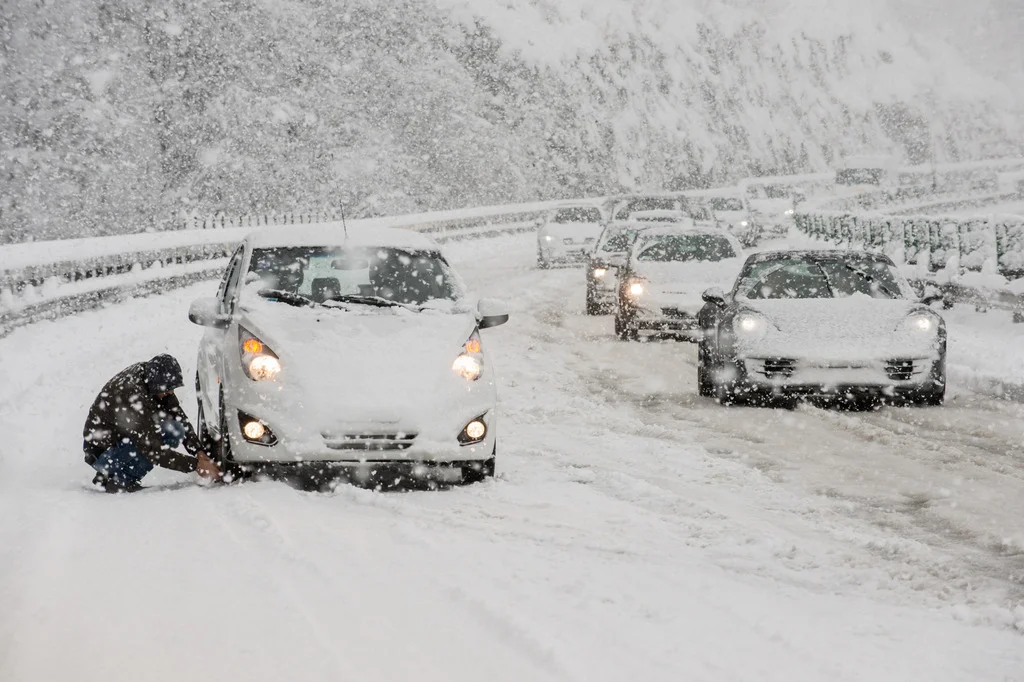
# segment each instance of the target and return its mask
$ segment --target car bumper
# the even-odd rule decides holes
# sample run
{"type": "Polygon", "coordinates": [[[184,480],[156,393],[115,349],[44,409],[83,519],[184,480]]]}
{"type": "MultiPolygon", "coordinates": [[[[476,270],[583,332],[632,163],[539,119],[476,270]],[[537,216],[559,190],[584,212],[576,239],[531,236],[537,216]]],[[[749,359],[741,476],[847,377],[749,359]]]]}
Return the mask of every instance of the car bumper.
{"type": "Polygon", "coordinates": [[[585,262],[588,258],[587,246],[584,244],[562,245],[549,245],[544,243],[540,243],[537,248],[541,258],[546,261],[556,263],[580,263],[585,262]]]}
{"type": "Polygon", "coordinates": [[[916,357],[870,362],[850,362],[846,363],[824,362],[806,359],[774,358],[744,358],[739,361],[743,383],[756,390],[787,395],[815,397],[842,396],[852,393],[881,394],[894,394],[917,391],[931,383],[937,359],[928,357],[916,357]]]}

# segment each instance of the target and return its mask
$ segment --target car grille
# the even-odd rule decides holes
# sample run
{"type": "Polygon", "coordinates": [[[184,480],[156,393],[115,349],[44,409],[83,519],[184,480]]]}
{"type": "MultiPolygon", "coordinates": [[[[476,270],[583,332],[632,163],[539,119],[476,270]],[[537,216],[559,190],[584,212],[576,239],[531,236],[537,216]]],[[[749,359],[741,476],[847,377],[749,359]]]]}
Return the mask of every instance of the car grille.
{"type": "Polygon", "coordinates": [[[327,448],[335,450],[365,450],[374,451],[405,450],[412,446],[417,434],[413,433],[321,433],[327,448]]]}
{"type": "Polygon", "coordinates": [[[886,360],[885,367],[885,371],[890,380],[897,381],[908,381],[913,377],[915,366],[914,360],[900,359],[886,360]]]}
{"type": "Polygon", "coordinates": [[[767,379],[780,378],[790,378],[793,374],[796,367],[796,360],[787,358],[768,358],[763,360],[762,359],[763,367],[761,371],[767,379]]]}

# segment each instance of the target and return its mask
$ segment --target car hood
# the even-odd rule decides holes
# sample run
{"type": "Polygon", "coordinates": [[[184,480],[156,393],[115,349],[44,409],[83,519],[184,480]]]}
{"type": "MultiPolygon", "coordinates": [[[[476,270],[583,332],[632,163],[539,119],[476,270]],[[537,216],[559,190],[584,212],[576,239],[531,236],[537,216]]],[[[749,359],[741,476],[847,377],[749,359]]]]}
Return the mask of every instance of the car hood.
{"type": "Polygon", "coordinates": [[[675,305],[699,309],[703,305],[702,296],[703,291],[711,287],[729,288],[743,264],[739,258],[714,262],[659,263],[645,262],[634,263],[634,273],[645,280],[649,299],[661,305],[675,305]]]}
{"type": "Polygon", "coordinates": [[[280,303],[260,301],[247,307],[241,323],[268,345],[280,357],[282,369],[278,382],[302,403],[299,407],[327,419],[333,416],[348,422],[397,423],[410,415],[424,412],[463,380],[451,371],[451,365],[476,327],[476,316],[471,312],[412,311],[403,307],[380,308],[368,306],[301,308],[280,303]]]}
{"type": "Polygon", "coordinates": [[[764,337],[753,344],[761,351],[784,357],[818,357],[834,359],[864,358],[877,359],[907,353],[911,355],[931,355],[935,349],[937,333],[912,332],[904,328],[903,321],[910,314],[923,308],[918,302],[902,299],[875,299],[862,294],[845,298],[819,299],[736,300],[742,309],[756,311],[768,319],[770,324],[764,337]]]}

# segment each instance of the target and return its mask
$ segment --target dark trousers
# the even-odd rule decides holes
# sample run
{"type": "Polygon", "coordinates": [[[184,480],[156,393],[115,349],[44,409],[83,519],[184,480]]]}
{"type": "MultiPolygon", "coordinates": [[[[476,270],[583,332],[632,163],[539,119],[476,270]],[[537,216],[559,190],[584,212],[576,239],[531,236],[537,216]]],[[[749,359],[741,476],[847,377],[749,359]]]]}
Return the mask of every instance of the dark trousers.
{"type": "MultiPolygon", "coordinates": [[[[119,487],[134,487],[139,485],[141,481],[154,467],[153,463],[138,451],[137,447],[129,440],[109,448],[97,457],[91,466],[109,481],[119,487]]],[[[177,420],[166,420],[161,425],[161,432],[164,445],[173,449],[179,446],[185,434],[185,429],[177,420]]]]}

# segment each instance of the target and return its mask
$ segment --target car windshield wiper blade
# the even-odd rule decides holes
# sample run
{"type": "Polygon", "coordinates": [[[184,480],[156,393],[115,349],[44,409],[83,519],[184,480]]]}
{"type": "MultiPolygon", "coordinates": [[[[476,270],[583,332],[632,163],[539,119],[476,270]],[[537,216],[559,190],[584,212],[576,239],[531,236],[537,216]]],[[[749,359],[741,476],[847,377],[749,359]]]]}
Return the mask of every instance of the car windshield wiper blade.
{"type": "Polygon", "coordinates": [[[840,264],[848,270],[857,274],[864,278],[868,282],[876,285],[880,291],[886,294],[889,298],[896,299],[900,296],[884,285],[879,282],[875,276],[851,265],[844,262],[840,264]]]}
{"type": "Polygon", "coordinates": [[[331,296],[323,300],[323,303],[350,303],[364,305],[369,305],[379,307],[409,307],[401,303],[378,296],[368,295],[348,294],[331,296]]]}
{"type": "Polygon", "coordinates": [[[267,299],[274,299],[289,305],[311,307],[317,305],[314,301],[300,294],[284,290],[274,289],[262,289],[257,292],[260,297],[267,299]]]}

